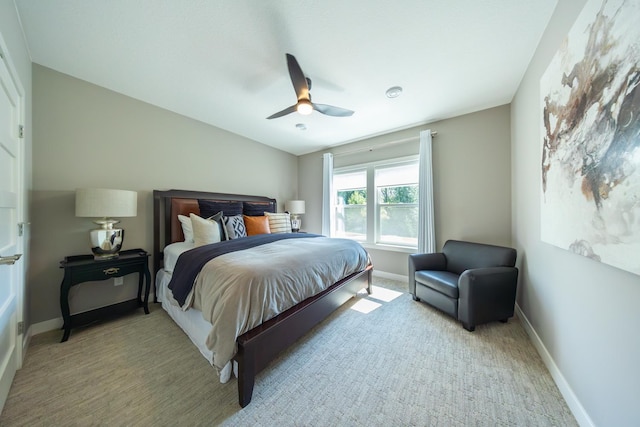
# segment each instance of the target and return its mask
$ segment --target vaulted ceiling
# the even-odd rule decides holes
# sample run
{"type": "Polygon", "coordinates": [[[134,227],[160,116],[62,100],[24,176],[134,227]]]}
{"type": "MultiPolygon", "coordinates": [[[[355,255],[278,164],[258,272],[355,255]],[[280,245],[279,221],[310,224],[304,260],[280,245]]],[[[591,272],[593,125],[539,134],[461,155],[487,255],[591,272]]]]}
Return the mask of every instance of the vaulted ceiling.
{"type": "Polygon", "coordinates": [[[554,10],[557,0],[321,0],[48,0],[15,0],[33,62],[134,98],[198,120],[297,155],[510,102],[554,10]],[[341,107],[355,111],[351,117],[330,117],[316,111],[306,117],[296,112],[269,121],[265,118],[297,102],[284,54],[294,54],[304,74],[312,80],[312,101],[341,107]],[[393,86],[403,87],[400,97],[388,98],[384,93],[393,86]]]}

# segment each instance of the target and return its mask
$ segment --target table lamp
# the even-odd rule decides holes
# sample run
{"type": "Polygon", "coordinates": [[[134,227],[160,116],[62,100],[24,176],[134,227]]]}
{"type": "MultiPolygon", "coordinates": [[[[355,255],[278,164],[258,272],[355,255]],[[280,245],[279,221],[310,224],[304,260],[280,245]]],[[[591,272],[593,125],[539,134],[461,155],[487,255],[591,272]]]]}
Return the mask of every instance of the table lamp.
{"type": "Polygon", "coordinates": [[[93,188],[86,189],[77,189],[75,199],[76,207],[75,212],[77,217],[87,217],[100,218],[93,221],[102,228],[90,230],[90,236],[91,248],[95,259],[107,259],[117,257],[124,240],[124,229],[112,227],[120,221],[110,217],[133,217],[137,215],[137,192],[124,190],[93,188]]]}
{"type": "Polygon", "coordinates": [[[291,224],[293,232],[298,232],[301,227],[301,221],[298,216],[305,213],[305,200],[292,200],[285,203],[285,210],[291,214],[291,224]]]}

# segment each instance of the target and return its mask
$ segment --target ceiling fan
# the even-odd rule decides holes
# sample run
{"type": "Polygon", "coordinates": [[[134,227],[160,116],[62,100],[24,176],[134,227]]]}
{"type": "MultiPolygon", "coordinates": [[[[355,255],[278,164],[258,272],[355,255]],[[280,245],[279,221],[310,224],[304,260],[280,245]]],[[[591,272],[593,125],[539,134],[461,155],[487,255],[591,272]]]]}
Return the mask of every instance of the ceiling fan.
{"type": "Polygon", "coordinates": [[[314,110],[326,115],[338,117],[347,117],[352,115],[354,111],[334,106],[324,104],[320,104],[311,102],[311,98],[310,91],[312,83],[310,78],[306,77],[302,71],[295,57],[290,54],[286,54],[288,68],[290,76],[298,101],[297,103],[266,118],[273,119],[292,113],[296,111],[304,115],[308,115],[314,110]]]}

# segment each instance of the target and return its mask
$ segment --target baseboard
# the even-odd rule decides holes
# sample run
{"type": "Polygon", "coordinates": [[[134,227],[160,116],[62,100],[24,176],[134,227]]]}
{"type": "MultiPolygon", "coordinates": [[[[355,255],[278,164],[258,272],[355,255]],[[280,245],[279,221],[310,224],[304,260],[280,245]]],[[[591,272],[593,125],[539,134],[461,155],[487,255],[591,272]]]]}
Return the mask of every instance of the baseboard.
{"type": "Polygon", "coordinates": [[[551,375],[559,390],[579,425],[585,427],[595,427],[595,425],[575,394],[544,345],[542,341],[529,321],[518,305],[516,304],[515,308],[516,314],[520,320],[522,325],[551,375]]]}
{"type": "Polygon", "coordinates": [[[31,336],[37,335],[46,332],[58,329],[59,331],[63,325],[63,321],[62,317],[59,317],[45,321],[34,324],[28,330],[31,331],[31,336]]]}
{"type": "MultiPolygon", "coordinates": [[[[31,336],[37,335],[42,333],[47,332],[54,330],[61,330],[64,323],[62,317],[56,318],[34,324],[30,326],[28,335],[30,340],[31,336]]],[[[152,304],[154,300],[154,294],[150,292],[149,299],[149,304],[152,304]]],[[[79,313],[73,313],[76,314],[81,314],[79,313]]],[[[97,307],[97,309],[101,307],[97,307]]]]}
{"type": "MultiPolygon", "coordinates": [[[[25,358],[29,347],[32,335],[32,328],[30,327],[23,336],[22,343],[22,360],[23,362],[25,358]]],[[[22,366],[22,363],[19,365],[22,366]]]]}
{"type": "Polygon", "coordinates": [[[376,270],[375,271],[375,267],[373,271],[373,276],[379,277],[392,280],[403,281],[408,283],[408,276],[405,276],[397,274],[376,270]]]}

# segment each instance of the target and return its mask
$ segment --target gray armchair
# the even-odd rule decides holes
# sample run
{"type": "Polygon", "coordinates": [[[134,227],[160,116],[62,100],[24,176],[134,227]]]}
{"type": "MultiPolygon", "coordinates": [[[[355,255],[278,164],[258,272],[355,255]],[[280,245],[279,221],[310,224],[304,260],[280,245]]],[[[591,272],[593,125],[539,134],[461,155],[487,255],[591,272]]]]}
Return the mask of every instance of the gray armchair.
{"type": "Polygon", "coordinates": [[[464,328],[473,332],[476,325],[498,320],[505,323],[514,313],[518,272],[515,263],[517,254],[515,249],[479,243],[450,240],[445,243],[441,253],[409,254],[409,289],[415,301],[423,301],[447,313],[462,322],[464,328]]]}

